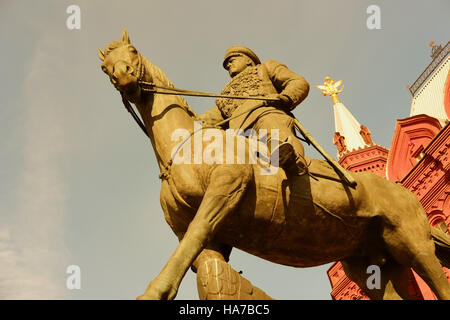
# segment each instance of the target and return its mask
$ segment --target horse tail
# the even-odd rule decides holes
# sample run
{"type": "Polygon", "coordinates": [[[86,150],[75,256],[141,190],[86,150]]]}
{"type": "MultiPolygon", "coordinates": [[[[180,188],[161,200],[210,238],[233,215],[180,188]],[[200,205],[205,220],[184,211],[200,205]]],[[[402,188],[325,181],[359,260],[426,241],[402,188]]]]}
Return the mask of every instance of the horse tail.
{"type": "Polygon", "coordinates": [[[435,244],[436,251],[436,255],[438,258],[441,264],[445,267],[450,268],[450,236],[439,229],[434,227],[430,227],[431,231],[431,235],[433,240],[435,244]]]}

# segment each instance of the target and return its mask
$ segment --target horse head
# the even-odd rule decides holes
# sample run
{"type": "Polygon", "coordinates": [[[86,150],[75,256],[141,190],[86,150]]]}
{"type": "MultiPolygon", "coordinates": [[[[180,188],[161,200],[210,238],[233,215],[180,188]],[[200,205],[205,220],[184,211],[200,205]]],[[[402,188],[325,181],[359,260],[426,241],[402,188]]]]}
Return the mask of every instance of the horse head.
{"type": "Polygon", "coordinates": [[[105,49],[105,51],[98,49],[98,55],[101,61],[101,68],[109,77],[111,82],[117,90],[129,97],[136,96],[138,95],[140,90],[139,83],[142,79],[144,70],[143,71],[142,56],[131,43],[127,32],[124,28],[121,41],[112,41],[105,49]]]}

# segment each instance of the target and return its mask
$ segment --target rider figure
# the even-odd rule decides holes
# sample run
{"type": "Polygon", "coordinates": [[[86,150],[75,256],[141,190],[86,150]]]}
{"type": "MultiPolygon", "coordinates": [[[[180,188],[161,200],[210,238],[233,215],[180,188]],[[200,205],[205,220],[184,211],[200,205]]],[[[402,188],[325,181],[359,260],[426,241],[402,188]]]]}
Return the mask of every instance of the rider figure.
{"type": "Polygon", "coordinates": [[[224,57],[223,66],[228,72],[232,78],[220,93],[226,95],[251,96],[264,96],[278,100],[274,102],[222,98],[216,99],[216,106],[199,116],[200,119],[208,123],[213,124],[228,118],[232,118],[228,124],[230,129],[238,129],[245,130],[252,127],[257,133],[262,129],[266,129],[268,134],[267,139],[269,150],[271,150],[271,139],[270,135],[271,129],[278,129],[279,134],[278,151],[272,150],[272,157],[275,153],[279,158],[279,165],[290,173],[299,174],[304,172],[305,167],[303,146],[295,136],[293,127],[294,117],[291,111],[307,97],[309,90],[309,84],[303,77],[291,71],[284,65],[274,60],[269,60],[263,63],[251,49],[241,46],[233,46],[227,50],[224,57]],[[248,113],[244,112],[250,109],[257,108],[248,113]],[[242,116],[235,116],[244,113],[242,116]]]}

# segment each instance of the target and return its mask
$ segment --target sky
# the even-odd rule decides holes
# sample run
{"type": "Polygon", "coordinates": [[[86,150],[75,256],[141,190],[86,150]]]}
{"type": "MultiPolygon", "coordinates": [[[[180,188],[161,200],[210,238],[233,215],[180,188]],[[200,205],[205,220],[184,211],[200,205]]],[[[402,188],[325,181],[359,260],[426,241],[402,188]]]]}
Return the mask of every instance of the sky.
{"type": "MultiPolygon", "coordinates": [[[[230,78],[221,65],[225,50],[232,45],[244,45],[254,50],[262,60],[275,59],[304,76],[311,86],[309,96],[293,113],[315,139],[332,155],[337,155],[333,143],[334,123],[331,99],[323,96],[315,87],[328,76],[335,80],[343,80],[345,87],[340,99],[360,123],[369,128],[375,143],[387,147],[391,144],[395,121],[409,116],[411,96],[406,86],[411,85],[430,62],[430,41],[445,45],[450,37],[450,2],[446,0],[414,1],[408,0],[386,1],[347,0],[213,1],[208,0],[174,1],[18,1],[6,0],[0,2],[0,68],[0,247],[0,299],[133,299],[143,293],[149,281],[156,277],[177,245],[177,239],[165,222],[159,202],[159,172],[151,145],[123,107],[120,97],[101,70],[96,51],[114,40],[120,40],[123,28],[127,29],[132,42],[141,53],[165,72],[178,88],[218,93],[230,78]],[[66,27],[67,7],[74,4],[81,8],[81,28],[72,30],[66,27]],[[69,290],[66,285],[69,265],[78,265],[81,271],[81,288],[69,290]],[[381,29],[370,30],[365,23],[370,15],[366,11],[371,4],[380,7],[381,29]]],[[[234,249],[229,263],[254,284],[276,299],[330,299],[331,288],[326,272],[331,264],[305,269],[280,266],[234,249]]],[[[195,274],[188,270],[179,290],[177,299],[198,299],[195,274]]],[[[214,106],[214,99],[188,97],[187,102],[198,114],[214,106]]],[[[305,147],[307,155],[320,157],[311,147],[305,147]]]]}

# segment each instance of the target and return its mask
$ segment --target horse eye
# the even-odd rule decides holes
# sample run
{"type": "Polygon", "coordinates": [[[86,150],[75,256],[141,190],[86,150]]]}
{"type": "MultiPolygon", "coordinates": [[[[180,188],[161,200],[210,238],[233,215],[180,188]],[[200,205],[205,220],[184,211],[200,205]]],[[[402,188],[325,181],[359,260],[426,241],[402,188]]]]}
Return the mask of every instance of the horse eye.
{"type": "Polygon", "coordinates": [[[136,47],[135,49],[133,46],[130,46],[128,47],[129,51],[130,51],[134,53],[137,53],[136,47]]]}

